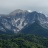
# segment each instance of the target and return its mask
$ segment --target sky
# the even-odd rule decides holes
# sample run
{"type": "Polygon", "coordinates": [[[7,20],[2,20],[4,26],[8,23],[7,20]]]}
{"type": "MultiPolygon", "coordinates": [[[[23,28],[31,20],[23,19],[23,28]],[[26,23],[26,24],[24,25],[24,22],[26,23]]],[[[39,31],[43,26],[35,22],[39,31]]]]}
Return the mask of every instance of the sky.
{"type": "Polygon", "coordinates": [[[13,11],[17,9],[28,10],[36,11],[41,12],[42,12],[48,15],[48,0],[0,0],[0,14],[8,14],[13,11]]]}

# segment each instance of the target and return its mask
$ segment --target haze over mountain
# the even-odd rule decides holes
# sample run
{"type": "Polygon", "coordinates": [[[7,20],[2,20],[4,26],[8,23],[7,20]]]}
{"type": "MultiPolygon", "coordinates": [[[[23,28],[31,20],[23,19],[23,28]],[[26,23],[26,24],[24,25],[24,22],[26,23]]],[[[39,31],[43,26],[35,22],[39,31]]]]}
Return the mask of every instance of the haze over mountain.
{"type": "Polygon", "coordinates": [[[47,15],[48,15],[48,0],[0,0],[0,14],[8,14],[13,11],[17,9],[30,10],[35,11],[42,12],[47,15]]]}

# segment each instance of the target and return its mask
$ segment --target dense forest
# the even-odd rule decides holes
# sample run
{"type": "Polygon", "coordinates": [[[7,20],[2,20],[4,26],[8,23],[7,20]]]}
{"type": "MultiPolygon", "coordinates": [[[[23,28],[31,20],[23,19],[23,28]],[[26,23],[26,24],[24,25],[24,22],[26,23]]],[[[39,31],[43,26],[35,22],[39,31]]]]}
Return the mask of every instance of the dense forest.
{"type": "Polygon", "coordinates": [[[42,37],[43,36],[38,36],[30,34],[16,34],[12,35],[0,34],[0,48],[48,48],[48,38],[42,37]]]}

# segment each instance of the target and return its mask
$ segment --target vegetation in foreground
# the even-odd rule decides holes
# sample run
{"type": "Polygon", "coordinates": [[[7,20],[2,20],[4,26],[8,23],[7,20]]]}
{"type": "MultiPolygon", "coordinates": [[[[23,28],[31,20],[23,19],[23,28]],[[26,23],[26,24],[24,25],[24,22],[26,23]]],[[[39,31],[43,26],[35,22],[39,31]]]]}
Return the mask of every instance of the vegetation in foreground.
{"type": "Polygon", "coordinates": [[[23,34],[19,34],[15,35],[16,34],[12,35],[7,35],[3,34],[1,35],[0,36],[0,48],[48,48],[48,38],[36,36],[31,34],[26,34],[28,35],[23,34]]]}

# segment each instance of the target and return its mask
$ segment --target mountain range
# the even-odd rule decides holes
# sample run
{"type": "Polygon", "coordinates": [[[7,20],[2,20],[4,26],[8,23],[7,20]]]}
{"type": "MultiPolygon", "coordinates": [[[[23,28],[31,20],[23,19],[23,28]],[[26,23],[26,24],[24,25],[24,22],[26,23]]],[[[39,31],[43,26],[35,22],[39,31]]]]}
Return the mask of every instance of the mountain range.
{"type": "Polygon", "coordinates": [[[32,34],[30,33],[35,34],[46,36],[48,36],[48,17],[47,17],[42,13],[36,12],[38,11],[34,11],[24,10],[18,9],[14,11],[7,15],[4,15],[0,14],[0,33],[8,33],[6,34],[10,33],[8,34],[12,33],[10,34],[15,33],[21,33],[32,34]]]}

